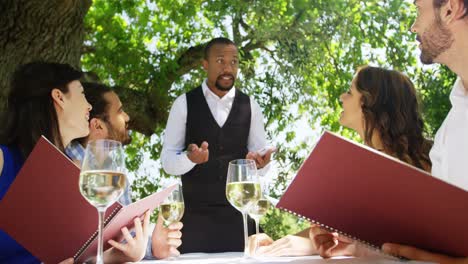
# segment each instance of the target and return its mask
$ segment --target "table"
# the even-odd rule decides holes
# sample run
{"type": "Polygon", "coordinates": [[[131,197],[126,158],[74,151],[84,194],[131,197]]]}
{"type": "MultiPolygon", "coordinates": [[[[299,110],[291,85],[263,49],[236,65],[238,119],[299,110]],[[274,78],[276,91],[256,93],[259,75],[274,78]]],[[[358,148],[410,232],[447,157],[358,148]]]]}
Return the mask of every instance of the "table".
{"type": "MultiPolygon", "coordinates": [[[[308,264],[318,264],[322,263],[333,264],[355,264],[359,263],[378,264],[401,264],[402,262],[396,259],[393,259],[382,257],[352,258],[344,257],[329,259],[323,259],[319,256],[293,257],[260,257],[256,258],[242,259],[243,252],[227,252],[223,253],[194,253],[184,254],[174,260],[160,260],[148,261],[148,260],[139,262],[139,263],[150,264],[215,264],[220,263],[227,264],[242,263],[240,264],[269,263],[308,264]]],[[[426,262],[409,261],[404,263],[411,264],[421,264],[426,262]]]]}

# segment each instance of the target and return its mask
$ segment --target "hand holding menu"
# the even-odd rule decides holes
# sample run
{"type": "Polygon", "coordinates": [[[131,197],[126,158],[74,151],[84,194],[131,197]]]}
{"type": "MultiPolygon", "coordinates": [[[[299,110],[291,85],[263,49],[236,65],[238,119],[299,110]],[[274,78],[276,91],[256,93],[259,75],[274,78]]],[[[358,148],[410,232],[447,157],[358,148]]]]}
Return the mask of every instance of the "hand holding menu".
{"type": "MultiPolygon", "coordinates": [[[[56,263],[70,257],[74,257],[76,262],[82,262],[96,253],[97,249],[97,237],[98,217],[96,208],[89,204],[81,194],[78,185],[80,169],[45,138],[41,138],[31,153],[0,203],[0,228],[7,233],[31,253],[45,263],[56,263]]],[[[111,246],[106,242],[110,239],[117,239],[120,235],[120,229],[125,226],[133,228],[133,219],[142,215],[148,210],[152,210],[164,200],[176,186],[174,185],[160,192],[156,193],[130,205],[124,206],[117,202],[107,209],[104,231],[104,251],[111,246]]]]}
{"type": "Polygon", "coordinates": [[[325,132],[307,159],[303,164],[277,206],[304,217],[331,230],[378,248],[385,242],[397,243],[414,246],[426,250],[454,256],[468,256],[468,192],[434,177],[425,172],[368,147],[357,144],[329,132],[325,132]]]}

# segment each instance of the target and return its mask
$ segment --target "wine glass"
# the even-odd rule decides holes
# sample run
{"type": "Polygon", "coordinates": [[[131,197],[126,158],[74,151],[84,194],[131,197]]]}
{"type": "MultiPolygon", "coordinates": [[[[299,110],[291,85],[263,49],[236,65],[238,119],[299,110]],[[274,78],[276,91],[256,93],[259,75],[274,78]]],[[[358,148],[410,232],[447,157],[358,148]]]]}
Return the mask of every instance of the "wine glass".
{"type": "Polygon", "coordinates": [[[252,219],[254,219],[256,227],[256,233],[258,236],[259,232],[259,223],[262,217],[266,214],[269,209],[271,205],[270,201],[265,197],[265,193],[262,192],[261,198],[258,201],[254,203],[249,207],[248,214],[252,219]]]}
{"type": "Polygon", "coordinates": [[[245,242],[244,247],[244,257],[249,257],[248,248],[248,239],[247,216],[248,210],[251,205],[261,198],[261,191],[259,179],[257,175],[257,170],[255,162],[253,160],[243,159],[240,159],[229,162],[226,186],[226,196],[231,205],[242,213],[244,228],[244,238],[245,242]]]}
{"type": "MultiPolygon", "coordinates": [[[[173,223],[179,222],[183,216],[185,207],[184,204],[182,185],[179,183],[175,189],[171,193],[159,206],[159,212],[163,220],[166,227],[173,223]]],[[[177,258],[173,256],[171,256],[167,259],[173,260],[177,258]]]]}
{"type": "Polygon", "coordinates": [[[168,226],[173,223],[179,222],[184,214],[184,205],[183,194],[181,184],[179,184],[164,201],[160,205],[160,213],[165,225],[168,226]]]}
{"type": "Polygon", "coordinates": [[[84,159],[82,165],[79,182],[79,189],[84,198],[92,205],[97,208],[99,218],[98,231],[98,248],[96,260],[97,264],[103,264],[103,232],[104,215],[107,208],[119,199],[123,193],[126,185],[126,177],[124,163],[125,155],[121,143],[117,141],[104,139],[88,142],[85,152],[84,159]]]}
{"type": "Polygon", "coordinates": [[[261,191],[261,196],[259,200],[255,203],[252,204],[249,209],[248,213],[251,218],[254,219],[256,227],[256,233],[258,236],[259,232],[259,223],[262,217],[266,214],[269,209],[271,205],[271,203],[267,196],[269,193],[269,184],[271,181],[268,176],[266,176],[270,174],[268,172],[267,175],[264,175],[259,177],[260,179],[261,191]]]}

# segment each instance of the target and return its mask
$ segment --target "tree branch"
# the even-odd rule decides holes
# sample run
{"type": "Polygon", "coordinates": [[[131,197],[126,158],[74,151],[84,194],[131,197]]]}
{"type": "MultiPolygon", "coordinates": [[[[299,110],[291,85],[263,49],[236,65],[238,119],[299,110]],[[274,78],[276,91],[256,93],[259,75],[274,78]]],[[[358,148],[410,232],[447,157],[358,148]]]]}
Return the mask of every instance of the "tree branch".
{"type": "Polygon", "coordinates": [[[236,44],[240,45],[242,41],[242,37],[240,31],[239,24],[241,20],[241,14],[238,13],[234,16],[232,24],[233,32],[233,40],[236,44]]]}
{"type": "Polygon", "coordinates": [[[270,54],[270,56],[279,66],[284,67],[283,63],[279,61],[275,58],[275,54],[274,51],[271,50],[265,47],[260,48],[266,51],[270,54]]]}
{"type": "Polygon", "coordinates": [[[113,89],[118,95],[126,111],[130,115],[129,129],[137,131],[147,136],[151,136],[154,132],[154,130],[157,124],[161,124],[165,122],[167,118],[167,111],[162,111],[158,107],[155,108],[152,102],[149,97],[147,92],[141,90],[133,89],[126,87],[118,86],[114,86],[113,89]]]}
{"type": "Polygon", "coordinates": [[[253,30],[243,19],[241,14],[240,17],[239,22],[240,24],[247,33],[248,34],[250,35],[253,31],[253,30]]]}
{"type": "Polygon", "coordinates": [[[87,45],[83,45],[81,49],[81,53],[82,55],[96,52],[96,48],[93,46],[87,45]]]}

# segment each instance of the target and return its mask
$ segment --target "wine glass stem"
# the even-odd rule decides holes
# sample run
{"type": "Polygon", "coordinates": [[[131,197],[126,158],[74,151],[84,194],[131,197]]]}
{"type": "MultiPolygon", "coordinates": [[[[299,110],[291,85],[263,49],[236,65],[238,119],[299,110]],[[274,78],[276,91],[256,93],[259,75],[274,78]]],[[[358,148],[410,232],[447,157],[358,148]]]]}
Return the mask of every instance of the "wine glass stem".
{"type": "Polygon", "coordinates": [[[106,209],[107,208],[98,208],[99,221],[98,228],[98,247],[96,260],[96,264],[103,264],[103,232],[104,216],[106,209]]]}
{"type": "Polygon", "coordinates": [[[247,221],[248,221],[247,217],[247,213],[242,212],[244,228],[244,238],[245,242],[244,251],[244,258],[249,256],[249,251],[248,228],[247,221]]]}
{"type": "Polygon", "coordinates": [[[260,233],[259,230],[259,219],[255,218],[254,219],[256,227],[256,234],[258,235],[260,233]]]}

